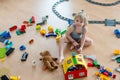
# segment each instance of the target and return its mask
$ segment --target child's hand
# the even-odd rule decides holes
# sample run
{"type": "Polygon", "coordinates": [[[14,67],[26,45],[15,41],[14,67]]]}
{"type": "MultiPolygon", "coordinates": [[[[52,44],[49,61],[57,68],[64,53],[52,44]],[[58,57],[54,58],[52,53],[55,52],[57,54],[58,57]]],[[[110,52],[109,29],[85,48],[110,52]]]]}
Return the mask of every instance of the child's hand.
{"type": "Polygon", "coordinates": [[[79,45],[75,40],[73,43],[73,47],[74,45],[75,47],[79,45]]]}
{"type": "Polygon", "coordinates": [[[82,53],[82,48],[80,46],[80,48],[76,50],[80,53],[82,53]]]}

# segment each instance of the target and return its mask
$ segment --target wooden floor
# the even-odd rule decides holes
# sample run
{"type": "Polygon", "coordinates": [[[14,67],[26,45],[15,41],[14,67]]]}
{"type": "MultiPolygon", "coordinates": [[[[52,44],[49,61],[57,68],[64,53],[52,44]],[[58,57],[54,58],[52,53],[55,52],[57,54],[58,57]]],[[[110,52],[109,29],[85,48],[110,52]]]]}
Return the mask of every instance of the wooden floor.
{"type": "MultiPolygon", "coordinates": [[[[14,75],[18,75],[21,76],[21,80],[64,80],[63,70],[62,69],[59,65],[59,69],[55,71],[51,72],[42,70],[43,64],[39,60],[40,56],[39,54],[40,52],[45,50],[49,50],[52,55],[53,56],[59,58],[58,47],[57,42],[56,44],[55,38],[46,38],[41,36],[39,32],[35,30],[35,23],[32,27],[27,27],[26,32],[25,34],[18,36],[17,36],[15,31],[11,32],[12,37],[11,37],[10,41],[14,42],[14,46],[15,50],[13,54],[8,57],[6,57],[6,61],[4,62],[0,62],[0,70],[3,75],[4,73],[8,76],[14,75]],[[29,54],[28,58],[26,62],[21,62],[21,59],[20,61],[22,55],[26,50],[29,54]],[[27,47],[25,51],[21,51],[20,52],[19,48],[21,45],[25,45],[27,47]],[[35,60],[36,62],[36,66],[34,69],[32,66],[32,61],[35,60]],[[29,41],[30,39],[34,39],[34,43],[31,45],[29,45],[29,41]],[[6,70],[1,70],[4,69],[6,70]]],[[[41,22],[41,17],[49,14],[49,18],[47,24],[41,27],[41,29],[47,29],[48,26],[51,25],[55,28],[54,29],[58,28],[62,30],[66,29],[68,25],[67,22],[60,19],[52,12],[52,5],[59,0],[0,0],[0,32],[4,31],[5,30],[9,30],[10,26],[16,25],[20,28],[21,25],[24,20],[28,20],[32,17],[30,16],[35,16],[36,20],[36,23],[41,22]]],[[[88,35],[90,37],[94,40],[94,44],[90,47],[83,50],[83,53],[89,55],[95,55],[100,65],[101,64],[105,66],[105,67],[109,67],[117,76],[116,80],[120,80],[120,73],[116,72],[114,69],[119,65],[116,61],[112,61],[111,58],[113,55],[113,51],[116,49],[120,49],[120,39],[116,38],[113,32],[116,28],[120,29],[120,24],[115,27],[107,27],[103,25],[105,24],[89,24],[88,27],[89,30],[88,35]]],[[[106,7],[104,6],[100,6],[88,3],[86,0],[70,0],[67,2],[65,2],[57,6],[56,10],[66,17],[71,18],[72,18],[72,13],[75,12],[79,12],[80,10],[84,10],[88,13],[89,17],[89,20],[98,20],[111,19],[115,19],[120,22],[120,3],[119,5],[106,7]]],[[[96,80],[95,72],[98,71],[96,68],[88,68],[88,77],[81,79],[84,80],[96,80]]],[[[65,49],[65,57],[70,56],[71,52],[68,47],[66,48],[65,49]]],[[[118,0],[93,0],[95,1],[109,3],[113,2],[118,0]]],[[[0,43],[0,47],[5,47],[3,43],[0,43]]]]}

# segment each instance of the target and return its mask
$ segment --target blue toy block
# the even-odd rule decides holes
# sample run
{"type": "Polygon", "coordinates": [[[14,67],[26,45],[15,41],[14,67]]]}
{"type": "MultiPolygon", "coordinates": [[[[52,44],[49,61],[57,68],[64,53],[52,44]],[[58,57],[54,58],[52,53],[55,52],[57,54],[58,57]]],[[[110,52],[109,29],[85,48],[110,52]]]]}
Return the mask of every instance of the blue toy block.
{"type": "Polygon", "coordinates": [[[13,43],[11,41],[6,47],[6,49],[10,49],[13,45],[13,43]]]}
{"type": "Polygon", "coordinates": [[[7,31],[4,31],[0,33],[0,37],[1,36],[7,33],[7,31]]]}
{"type": "Polygon", "coordinates": [[[9,79],[6,75],[2,75],[1,78],[1,80],[9,80],[9,79]]]}
{"type": "Polygon", "coordinates": [[[8,32],[1,37],[7,39],[11,38],[10,32],[8,32]]]}
{"type": "Polygon", "coordinates": [[[72,52],[72,56],[75,56],[76,54],[76,52],[72,52]]]}
{"type": "Polygon", "coordinates": [[[23,45],[21,45],[20,48],[21,51],[26,49],[27,48],[23,45]]]}
{"type": "Polygon", "coordinates": [[[44,36],[49,37],[51,36],[56,37],[57,35],[58,34],[54,34],[50,33],[52,34],[47,34],[44,36]]]}
{"type": "Polygon", "coordinates": [[[8,44],[9,40],[5,40],[4,43],[6,46],[8,44]]]}
{"type": "Polygon", "coordinates": [[[22,61],[26,61],[27,57],[28,57],[28,53],[26,52],[24,53],[23,54],[21,60],[22,61]]]}
{"type": "Polygon", "coordinates": [[[120,33],[119,29],[115,29],[114,31],[114,35],[115,34],[117,38],[120,38],[120,33]]]}

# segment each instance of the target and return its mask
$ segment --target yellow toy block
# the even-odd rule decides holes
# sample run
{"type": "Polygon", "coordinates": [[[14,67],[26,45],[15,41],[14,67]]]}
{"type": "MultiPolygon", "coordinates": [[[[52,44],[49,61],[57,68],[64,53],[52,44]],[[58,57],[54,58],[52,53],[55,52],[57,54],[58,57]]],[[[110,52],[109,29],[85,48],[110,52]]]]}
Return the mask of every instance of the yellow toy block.
{"type": "Polygon", "coordinates": [[[45,35],[46,34],[46,30],[45,29],[41,29],[43,30],[40,30],[41,35],[45,35]]]}
{"type": "Polygon", "coordinates": [[[61,34],[59,32],[56,38],[56,42],[60,42],[59,41],[61,37],[61,34]]]}
{"type": "Polygon", "coordinates": [[[53,33],[54,31],[53,27],[52,26],[48,26],[48,29],[49,33],[53,33]]]}
{"type": "Polygon", "coordinates": [[[20,76],[10,76],[10,80],[20,80],[20,76]]]}
{"type": "Polygon", "coordinates": [[[120,54],[120,50],[114,50],[114,55],[119,55],[120,54]]]}
{"type": "Polygon", "coordinates": [[[109,68],[107,68],[105,69],[109,72],[111,72],[113,71],[109,68]]]}
{"type": "Polygon", "coordinates": [[[41,28],[40,24],[39,26],[38,24],[36,27],[36,30],[40,30],[41,28]]]}
{"type": "Polygon", "coordinates": [[[103,80],[110,80],[110,78],[109,77],[102,74],[99,74],[100,78],[103,80]]]}

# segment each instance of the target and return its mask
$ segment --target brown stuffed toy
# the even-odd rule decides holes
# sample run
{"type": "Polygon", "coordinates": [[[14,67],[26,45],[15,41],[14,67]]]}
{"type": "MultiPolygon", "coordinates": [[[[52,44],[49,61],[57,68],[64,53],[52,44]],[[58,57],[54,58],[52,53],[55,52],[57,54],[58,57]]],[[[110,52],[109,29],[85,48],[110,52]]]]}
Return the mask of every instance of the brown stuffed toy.
{"type": "Polygon", "coordinates": [[[54,70],[58,68],[58,66],[56,62],[57,60],[57,58],[53,58],[49,52],[50,51],[46,51],[42,52],[39,54],[43,57],[39,59],[42,61],[43,61],[44,64],[47,68],[48,69],[51,71],[52,70],[54,70]]]}

